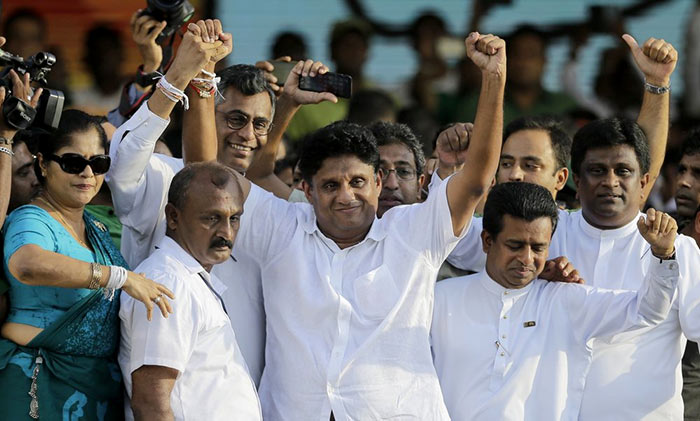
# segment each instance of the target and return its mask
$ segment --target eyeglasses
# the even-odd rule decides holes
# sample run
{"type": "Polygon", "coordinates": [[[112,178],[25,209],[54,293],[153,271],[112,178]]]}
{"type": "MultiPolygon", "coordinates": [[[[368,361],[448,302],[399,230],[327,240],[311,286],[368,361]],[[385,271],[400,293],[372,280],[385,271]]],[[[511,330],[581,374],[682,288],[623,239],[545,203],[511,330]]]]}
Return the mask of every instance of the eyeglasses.
{"type": "Polygon", "coordinates": [[[82,155],[74,153],[66,153],[60,156],[52,154],[47,156],[47,160],[52,160],[58,163],[63,171],[70,174],[80,174],[89,165],[95,175],[105,174],[110,169],[111,160],[109,156],[104,154],[96,155],[89,159],[85,159],[82,155]]]}
{"type": "MultiPolygon", "coordinates": [[[[250,116],[238,111],[233,111],[228,114],[221,112],[224,116],[227,125],[229,129],[237,131],[245,127],[250,120],[250,116]]],[[[252,122],[253,126],[253,130],[256,136],[266,136],[271,130],[273,126],[272,122],[264,118],[253,118],[252,122]]]]}
{"type": "Polygon", "coordinates": [[[390,172],[395,172],[397,177],[402,180],[413,180],[416,176],[416,171],[411,168],[405,167],[399,167],[394,169],[390,169],[379,167],[382,172],[382,180],[385,181],[389,176],[390,172]]]}

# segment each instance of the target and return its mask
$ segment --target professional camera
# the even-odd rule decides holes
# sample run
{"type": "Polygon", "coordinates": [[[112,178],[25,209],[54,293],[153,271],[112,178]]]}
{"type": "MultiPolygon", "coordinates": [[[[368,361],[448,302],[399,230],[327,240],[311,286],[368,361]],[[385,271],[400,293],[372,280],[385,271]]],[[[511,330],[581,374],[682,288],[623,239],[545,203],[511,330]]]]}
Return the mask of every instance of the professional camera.
{"type": "Polygon", "coordinates": [[[188,0],[147,0],[147,7],[142,13],[142,15],[149,15],[159,22],[166,21],[166,26],[157,37],[156,42],[160,44],[169,37],[194,15],[194,8],[188,0]]]}
{"type": "Polygon", "coordinates": [[[24,74],[29,74],[31,81],[37,82],[44,87],[47,83],[45,77],[55,63],[57,58],[52,54],[47,52],[40,52],[27,59],[11,54],[0,49],[0,65],[5,67],[0,76],[0,85],[6,88],[6,96],[2,108],[2,113],[7,123],[17,129],[26,129],[34,122],[45,128],[54,129],[58,127],[65,99],[63,92],[44,88],[36,108],[31,107],[25,98],[11,97],[13,85],[8,71],[13,70],[22,78],[24,74]]]}

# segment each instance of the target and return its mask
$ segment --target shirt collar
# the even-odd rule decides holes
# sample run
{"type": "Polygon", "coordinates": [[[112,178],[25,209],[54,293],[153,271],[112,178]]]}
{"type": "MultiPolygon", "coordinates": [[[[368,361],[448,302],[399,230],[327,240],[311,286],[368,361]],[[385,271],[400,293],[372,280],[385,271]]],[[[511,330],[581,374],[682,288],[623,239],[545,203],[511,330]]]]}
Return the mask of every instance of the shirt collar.
{"type": "Polygon", "coordinates": [[[173,239],[166,235],[159,243],[158,248],[164,251],[171,256],[187,269],[191,274],[198,274],[204,272],[208,280],[210,278],[209,274],[195,258],[188,253],[173,239]]]}
{"type": "Polygon", "coordinates": [[[532,285],[536,281],[533,279],[529,284],[522,288],[516,289],[512,289],[506,288],[501,285],[490,277],[485,269],[484,271],[479,273],[479,281],[486,290],[495,295],[501,297],[505,295],[513,298],[517,298],[524,295],[528,293],[532,285]]]}
{"type": "Polygon", "coordinates": [[[583,211],[579,211],[579,225],[582,231],[589,236],[598,239],[617,239],[625,237],[629,235],[637,230],[637,220],[640,213],[633,220],[621,227],[613,229],[602,229],[594,227],[586,221],[583,215],[583,211]]]}
{"type": "MultiPolygon", "coordinates": [[[[383,221],[375,216],[375,217],[369,231],[362,242],[366,241],[368,238],[378,242],[384,239],[387,234],[387,226],[383,221]]],[[[307,234],[312,234],[316,232],[324,238],[327,238],[318,227],[317,220],[312,207],[309,207],[309,210],[301,222],[301,226],[307,234]]]]}

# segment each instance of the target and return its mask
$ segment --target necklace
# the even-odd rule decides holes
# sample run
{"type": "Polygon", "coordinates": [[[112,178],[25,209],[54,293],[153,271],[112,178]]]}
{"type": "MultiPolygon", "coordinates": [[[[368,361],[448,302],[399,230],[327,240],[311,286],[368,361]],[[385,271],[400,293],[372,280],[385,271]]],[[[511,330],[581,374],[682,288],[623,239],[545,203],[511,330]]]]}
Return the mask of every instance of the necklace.
{"type": "Polygon", "coordinates": [[[47,200],[40,196],[36,199],[40,200],[53,210],[58,217],[60,223],[69,230],[72,236],[84,247],[90,249],[88,245],[82,241],[73,228],[64,218],[60,212],[47,200]]]}

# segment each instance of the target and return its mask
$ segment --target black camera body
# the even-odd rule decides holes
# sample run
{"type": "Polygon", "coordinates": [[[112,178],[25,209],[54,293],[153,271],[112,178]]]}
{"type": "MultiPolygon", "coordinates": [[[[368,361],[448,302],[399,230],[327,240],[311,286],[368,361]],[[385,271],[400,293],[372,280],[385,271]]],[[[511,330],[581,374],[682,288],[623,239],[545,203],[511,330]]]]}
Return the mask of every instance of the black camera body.
{"type": "Polygon", "coordinates": [[[186,22],[192,18],[195,10],[191,3],[187,0],[147,0],[147,6],[141,15],[147,15],[152,17],[159,22],[165,21],[166,25],[156,39],[156,43],[160,44],[172,35],[186,22]]]}
{"type": "Polygon", "coordinates": [[[31,107],[27,102],[28,98],[21,98],[11,97],[13,85],[8,72],[13,69],[21,77],[28,73],[31,81],[38,82],[42,87],[46,86],[46,76],[56,62],[56,58],[52,53],[40,52],[27,59],[11,54],[0,49],[0,66],[6,66],[0,75],[0,85],[6,89],[6,99],[2,107],[2,113],[7,123],[18,129],[25,129],[33,123],[48,129],[54,129],[58,127],[65,99],[63,92],[44,88],[36,108],[31,107]]]}

